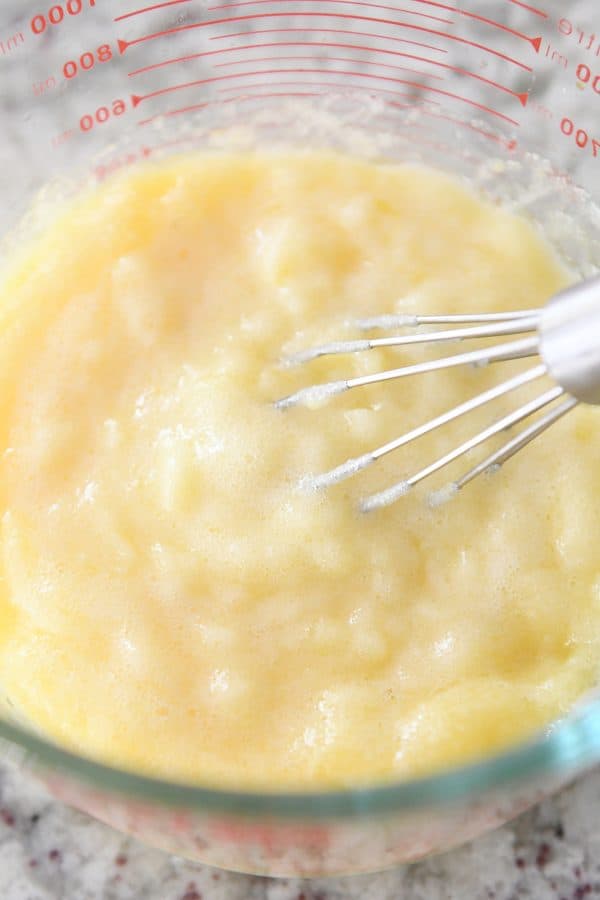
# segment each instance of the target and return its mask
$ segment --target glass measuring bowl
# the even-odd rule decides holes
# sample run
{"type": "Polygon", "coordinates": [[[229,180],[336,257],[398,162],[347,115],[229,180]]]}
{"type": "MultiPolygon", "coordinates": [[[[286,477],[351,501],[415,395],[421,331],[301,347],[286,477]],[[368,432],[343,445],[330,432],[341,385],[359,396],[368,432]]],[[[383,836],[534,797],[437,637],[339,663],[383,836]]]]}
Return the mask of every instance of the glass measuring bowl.
{"type": "MultiPolygon", "coordinates": [[[[367,155],[427,162],[471,178],[487,193],[519,208],[536,219],[565,258],[583,275],[600,263],[598,201],[600,193],[600,14],[591,0],[570,3],[567,16],[561,0],[405,0],[361,3],[356,0],[243,0],[227,3],[216,0],[5,0],[0,11],[0,52],[2,233],[9,234],[40,189],[57,182],[57,195],[68,193],[89,177],[100,179],[129,163],[196,146],[253,146],[257,142],[343,146],[367,155]]],[[[6,753],[26,760],[57,796],[157,846],[227,868],[273,874],[321,875],[379,868],[444,850],[507,820],[600,759],[600,705],[594,695],[546,735],[493,759],[419,781],[316,794],[234,793],[163,782],[112,769],[62,751],[6,717],[0,724],[6,753]]]]}

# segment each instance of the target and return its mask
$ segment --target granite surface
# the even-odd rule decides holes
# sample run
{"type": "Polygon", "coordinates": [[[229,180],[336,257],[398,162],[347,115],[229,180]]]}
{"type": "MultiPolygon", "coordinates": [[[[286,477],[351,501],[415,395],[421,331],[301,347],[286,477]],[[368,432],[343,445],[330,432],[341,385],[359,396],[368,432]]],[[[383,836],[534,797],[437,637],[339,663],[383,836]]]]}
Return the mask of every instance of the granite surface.
{"type": "MultiPolygon", "coordinates": [[[[55,802],[25,774],[6,764],[0,764],[0,900],[522,900],[580,900],[600,895],[600,771],[591,774],[512,823],[450,854],[378,875],[317,881],[269,880],[215,871],[151,849],[55,802]]],[[[5,207],[18,203],[23,181],[47,152],[47,141],[26,142],[8,127],[8,116],[0,119],[4,124],[5,143],[0,148],[0,184],[5,207]]],[[[598,0],[547,0],[546,6],[576,22],[592,21],[598,0]]],[[[12,8],[14,21],[51,4],[28,0],[2,0],[2,10],[12,8]]],[[[42,61],[23,58],[29,84],[46,76],[42,61]]],[[[11,103],[7,80],[1,84],[5,114],[11,103]]],[[[486,9],[497,14],[500,0],[485,0],[486,9]]],[[[47,129],[57,128],[49,105],[47,129]]],[[[575,41],[577,34],[565,36],[565,41],[575,41]]],[[[0,61],[8,67],[8,57],[0,61]]]]}
{"type": "Polygon", "coordinates": [[[55,802],[28,777],[9,767],[0,768],[0,899],[5,900],[583,900],[600,896],[600,771],[588,775],[569,788],[511,823],[456,851],[417,864],[374,875],[308,881],[259,878],[217,871],[155,851],[55,802]]]}

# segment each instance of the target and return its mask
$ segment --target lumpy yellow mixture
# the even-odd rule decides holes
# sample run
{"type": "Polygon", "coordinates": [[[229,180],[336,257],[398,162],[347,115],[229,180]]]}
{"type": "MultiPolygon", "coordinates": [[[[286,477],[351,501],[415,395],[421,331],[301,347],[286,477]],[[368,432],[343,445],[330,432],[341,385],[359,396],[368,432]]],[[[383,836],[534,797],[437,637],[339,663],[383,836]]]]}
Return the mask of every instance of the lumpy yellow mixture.
{"type": "MultiPolygon", "coordinates": [[[[532,394],[525,390],[407,447],[327,492],[302,491],[298,482],[378,446],[523,367],[522,362],[431,375],[350,391],[318,409],[277,410],[272,402],[304,385],[390,368],[439,354],[425,347],[324,358],[299,369],[281,368],[280,356],[325,341],[359,336],[348,319],[388,314],[502,310],[539,306],[569,279],[528,222],[489,204],[447,176],[425,168],[374,164],[335,154],[266,154],[194,155],[131,169],[81,197],[13,264],[0,291],[0,497],[1,503],[0,686],[14,713],[63,745],[109,763],[176,779],[243,787],[329,786],[428,773],[491,753],[561,716],[596,679],[600,644],[600,421],[597,412],[580,407],[493,477],[478,479],[446,506],[430,509],[423,486],[382,512],[359,514],[360,499],[412,473],[532,394]]],[[[481,458],[477,453],[430,481],[435,488],[481,458]]]]}

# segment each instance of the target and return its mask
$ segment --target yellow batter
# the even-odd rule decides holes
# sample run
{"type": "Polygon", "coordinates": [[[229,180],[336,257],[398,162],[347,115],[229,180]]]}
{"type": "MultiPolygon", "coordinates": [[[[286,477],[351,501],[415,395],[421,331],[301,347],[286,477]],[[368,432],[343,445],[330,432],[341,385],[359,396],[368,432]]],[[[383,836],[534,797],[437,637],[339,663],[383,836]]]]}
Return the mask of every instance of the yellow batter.
{"type": "MultiPolygon", "coordinates": [[[[480,479],[447,505],[431,511],[419,489],[382,513],[357,513],[359,498],[400,480],[529,395],[514,396],[403,450],[323,494],[302,493],[297,482],[371,449],[522,367],[521,363],[441,374],[349,392],[320,409],[275,410],[271,402],[308,383],[345,377],[432,356],[423,348],[322,359],[296,371],[278,367],[279,353],[356,335],[344,325],[349,316],[520,308],[540,305],[568,279],[528,223],[484,202],[441,173],[420,168],[377,165],[327,154],[190,156],[129,170],[77,201],[12,268],[0,292],[0,477],[1,510],[0,685],[18,715],[66,746],[113,764],[177,779],[239,787],[326,786],[425,773],[490,753],[561,715],[596,680],[600,639],[600,466],[600,419],[595,411],[579,408],[492,479],[480,479]]],[[[435,488],[480,457],[473,457],[429,484],[435,488]]]]}

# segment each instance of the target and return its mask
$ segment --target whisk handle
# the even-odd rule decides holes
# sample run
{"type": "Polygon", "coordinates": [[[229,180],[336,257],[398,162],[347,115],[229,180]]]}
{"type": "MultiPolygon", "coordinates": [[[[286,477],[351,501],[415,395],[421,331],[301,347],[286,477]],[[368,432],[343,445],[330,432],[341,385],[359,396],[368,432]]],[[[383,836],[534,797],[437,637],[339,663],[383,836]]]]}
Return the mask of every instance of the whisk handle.
{"type": "Polygon", "coordinates": [[[539,331],[540,339],[540,352],[550,374],[558,384],[578,400],[590,404],[600,404],[600,276],[577,284],[556,295],[543,310],[539,331]]]}

